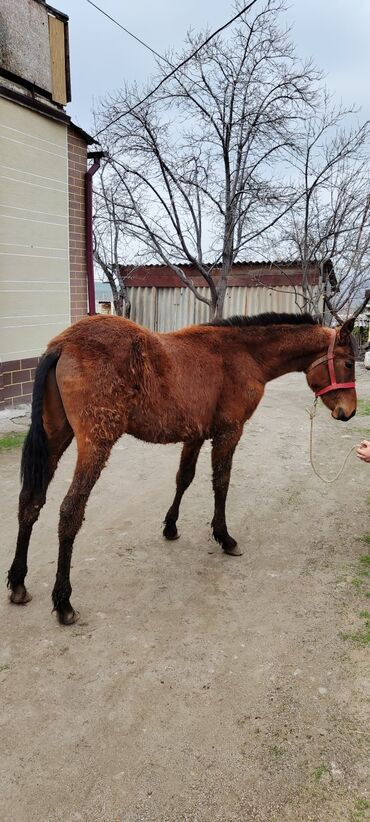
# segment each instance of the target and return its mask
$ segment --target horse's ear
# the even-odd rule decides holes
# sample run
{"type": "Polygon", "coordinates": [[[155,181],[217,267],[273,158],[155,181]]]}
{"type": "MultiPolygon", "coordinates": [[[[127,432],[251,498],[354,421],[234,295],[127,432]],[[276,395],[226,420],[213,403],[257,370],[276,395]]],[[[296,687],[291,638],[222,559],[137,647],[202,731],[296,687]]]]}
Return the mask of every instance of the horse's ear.
{"type": "Polygon", "coordinates": [[[341,327],[339,333],[339,341],[342,345],[348,343],[349,338],[353,330],[355,322],[355,318],[353,317],[345,321],[341,327]]]}

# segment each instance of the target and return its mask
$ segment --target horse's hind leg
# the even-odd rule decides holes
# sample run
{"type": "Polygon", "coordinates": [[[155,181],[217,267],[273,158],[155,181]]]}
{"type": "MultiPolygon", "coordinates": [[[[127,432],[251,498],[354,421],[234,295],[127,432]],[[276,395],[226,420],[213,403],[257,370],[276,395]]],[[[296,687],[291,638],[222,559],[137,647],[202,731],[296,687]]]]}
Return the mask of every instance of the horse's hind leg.
{"type": "Polygon", "coordinates": [[[169,540],[177,539],[178,535],[176,523],[179,515],[179,507],[184,493],[191,483],[195,474],[197,460],[204,440],[199,440],[184,444],[181,455],[180,464],[176,479],[176,493],[172,504],[165,517],[163,534],[169,540]]]}
{"type": "Polygon", "coordinates": [[[213,478],[213,483],[215,503],[214,516],[212,522],[213,536],[222,546],[223,550],[227,553],[234,555],[240,555],[241,551],[238,549],[236,540],[228,534],[225,511],[226,501],[230,478],[233,455],[242,432],[242,426],[235,428],[222,431],[213,439],[212,456],[213,478]]]}
{"type": "Polygon", "coordinates": [[[78,451],[78,458],[72,483],[61,505],[59,525],[59,553],[56,579],[52,595],[53,605],[61,624],[72,624],[77,620],[79,615],[74,610],[70,602],[70,598],[72,590],[70,582],[70,569],[74,540],[81,527],[88,498],[108,459],[113,442],[100,443],[95,441],[94,443],[82,434],[76,434],[78,451]]]}
{"type": "Polygon", "coordinates": [[[42,403],[42,428],[46,436],[47,444],[46,470],[41,482],[40,477],[41,465],[43,465],[43,453],[41,449],[40,434],[35,431],[35,422],[32,423],[27,439],[33,446],[23,451],[23,458],[25,469],[19,501],[19,529],[15,556],[8,574],[8,586],[11,590],[10,600],[16,604],[24,604],[31,599],[24,585],[24,580],[27,573],[27,555],[32,529],[45,502],[47,489],[56,469],[59,459],[70,443],[73,437],[73,431],[67,419],[56,381],[55,369],[51,369],[46,378],[42,403]],[[34,470],[38,465],[39,471],[37,483],[34,470]]]}
{"type": "Polygon", "coordinates": [[[60,428],[54,428],[53,433],[48,433],[48,443],[49,457],[47,483],[45,488],[41,491],[36,491],[24,483],[20,493],[18,514],[19,528],[15,556],[8,574],[8,586],[11,590],[10,601],[16,604],[26,604],[32,598],[25,588],[24,582],[27,572],[27,558],[29,544],[33,527],[38,518],[46,499],[47,488],[55,472],[59,460],[73,438],[73,432],[65,418],[60,428]]]}

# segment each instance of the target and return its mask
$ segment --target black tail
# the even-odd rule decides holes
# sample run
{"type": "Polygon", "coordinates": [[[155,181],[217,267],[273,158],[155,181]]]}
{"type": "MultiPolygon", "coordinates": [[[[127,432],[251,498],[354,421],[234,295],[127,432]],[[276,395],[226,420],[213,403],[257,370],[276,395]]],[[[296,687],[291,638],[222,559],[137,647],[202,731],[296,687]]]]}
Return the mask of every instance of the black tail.
{"type": "Polygon", "coordinates": [[[45,493],[48,483],[48,469],[49,455],[47,435],[44,429],[42,416],[43,410],[43,399],[45,382],[48,372],[60,357],[60,351],[52,351],[44,354],[41,359],[37,368],[35,377],[32,400],[31,423],[23,448],[21,464],[21,472],[22,490],[39,493],[45,493]]]}

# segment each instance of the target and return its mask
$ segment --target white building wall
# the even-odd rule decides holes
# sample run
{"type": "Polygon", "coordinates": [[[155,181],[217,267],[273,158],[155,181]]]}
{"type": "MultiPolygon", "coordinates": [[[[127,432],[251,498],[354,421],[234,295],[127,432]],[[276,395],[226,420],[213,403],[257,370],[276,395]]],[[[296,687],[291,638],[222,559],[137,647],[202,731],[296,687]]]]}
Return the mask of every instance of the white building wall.
{"type": "Polygon", "coordinates": [[[0,99],[0,357],[3,362],[38,356],[50,339],[70,324],[70,296],[68,242],[68,168],[66,126],[4,99],[0,99]]]}

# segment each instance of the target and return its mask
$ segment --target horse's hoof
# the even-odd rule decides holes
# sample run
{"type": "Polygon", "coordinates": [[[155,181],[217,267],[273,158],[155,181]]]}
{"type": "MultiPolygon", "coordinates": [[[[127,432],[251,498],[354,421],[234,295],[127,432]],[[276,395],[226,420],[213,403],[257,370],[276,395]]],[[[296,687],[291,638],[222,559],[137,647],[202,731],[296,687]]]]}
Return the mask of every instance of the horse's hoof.
{"type": "Polygon", "coordinates": [[[236,545],[236,547],[229,549],[223,549],[225,553],[231,556],[241,556],[244,554],[243,553],[236,545]]]}
{"type": "Polygon", "coordinates": [[[237,542],[233,539],[231,537],[229,543],[224,543],[222,547],[223,547],[224,552],[232,556],[241,556],[243,553],[238,546],[237,542]]]}
{"type": "Polygon", "coordinates": [[[24,585],[20,585],[15,588],[16,589],[11,591],[10,598],[10,602],[16,604],[21,605],[25,605],[32,600],[32,597],[27,590],[24,585]]]}
{"type": "Polygon", "coordinates": [[[58,620],[61,625],[71,625],[75,623],[79,620],[80,616],[79,612],[73,609],[69,611],[58,612],[58,620]]]}
{"type": "Polygon", "coordinates": [[[163,530],[163,536],[169,541],[173,541],[178,540],[180,536],[177,530],[177,529],[176,525],[166,524],[163,530]]]}

